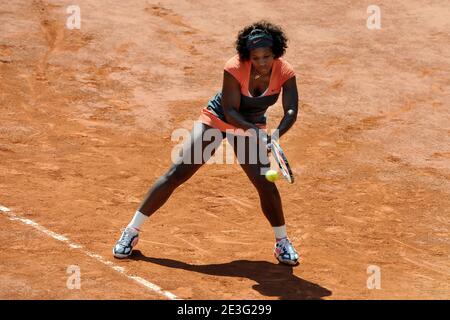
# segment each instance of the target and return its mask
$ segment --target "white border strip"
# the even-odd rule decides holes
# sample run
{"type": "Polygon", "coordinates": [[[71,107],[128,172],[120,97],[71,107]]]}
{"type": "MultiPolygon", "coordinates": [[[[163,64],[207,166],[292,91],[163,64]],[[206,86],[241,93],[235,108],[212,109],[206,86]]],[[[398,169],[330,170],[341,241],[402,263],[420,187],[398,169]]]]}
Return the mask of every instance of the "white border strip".
{"type": "Polygon", "coordinates": [[[0,206],[0,211],[4,213],[10,220],[15,221],[19,221],[27,225],[32,227],[41,232],[59,241],[66,243],[70,248],[75,249],[79,249],[83,253],[88,256],[95,259],[103,264],[108,266],[115,271],[123,275],[129,279],[134,281],[150,290],[167,298],[171,300],[181,300],[177,296],[168,291],[163,290],[162,288],[157,285],[152,283],[141,277],[128,274],[125,268],[117,265],[112,262],[105,259],[101,256],[97,254],[91,252],[83,248],[83,246],[74,243],[66,237],[49,230],[35,222],[29,219],[22,218],[16,214],[12,213],[10,209],[1,205],[0,206]]]}

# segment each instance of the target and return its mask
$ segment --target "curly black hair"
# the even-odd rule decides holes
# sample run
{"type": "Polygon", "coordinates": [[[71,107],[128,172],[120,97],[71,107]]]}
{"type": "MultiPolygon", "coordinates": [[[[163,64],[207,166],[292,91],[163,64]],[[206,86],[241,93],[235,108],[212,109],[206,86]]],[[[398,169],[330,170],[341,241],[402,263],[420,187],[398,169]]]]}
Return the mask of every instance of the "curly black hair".
{"type": "Polygon", "coordinates": [[[287,45],[288,40],[284,32],[280,26],[271,23],[265,20],[262,20],[246,26],[238,32],[236,43],[236,50],[239,55],[241,61],[245,61],[250,59],[250,51],[247,47],[247,37],[252,31],[256,29],[260,29],[265,31],[272,35],[273,39],[273,43],[272,50],[275,59],[280,57],[284,55],[286,51],[287,45]]]}

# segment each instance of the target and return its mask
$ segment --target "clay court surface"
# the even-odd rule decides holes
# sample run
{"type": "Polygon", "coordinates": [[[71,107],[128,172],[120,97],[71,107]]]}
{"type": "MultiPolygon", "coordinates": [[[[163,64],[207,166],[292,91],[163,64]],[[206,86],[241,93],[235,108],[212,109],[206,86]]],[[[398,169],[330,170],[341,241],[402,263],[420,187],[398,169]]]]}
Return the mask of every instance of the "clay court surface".
{"type": "MultiPolygon", "coordinates": [[[[106,0],[48,1],[14,0],[0,3],[0,205],[10,209],[0,211],[0,299],[168,299],[131,277],[139,277],[182,299],[450,299],[450,50],[450,13],[447,1],[209,1],[203,0],[135,1],[131,4],[106,0]],[[235,53],[234,42],[238,29],[263,17],[282,25],[291,41],[286,57],[296,70],[302,108],[296,125],[280,140],[298,180],[293,185],[278,180],[289,233],[302,258],[301,265],[294,268],[278,265],[272,255],[273,231],[260,210],[258,195],[238,164],[205,165],[193,178],[176,190],[166,205],[146,222],[133,259],[114,260],[111,249],[152,183],[169,168],[171,152],[177,143],[170,138],[176,128],[190,129],[205,104],[221,87],[223,63],[235,53]],[[66,29],[67,7],[75,3],[81,7],[81,30],[66,29]],[[381,31],[366,28],[367,7],[373,3],[381,8],[381,31]],[[81,273],[81,289],[69,290],[66,285],[69,265],[78,265],[81,273]],[[368,266],[379,266],[381,273],[381,289],[367,289],[368,266]],[[68,238],[72,246],[45,233],[42,228],[68,238]]],[[[269,110],[269,127],[274,128],[282,117],[281,100],[269,110]]]]}

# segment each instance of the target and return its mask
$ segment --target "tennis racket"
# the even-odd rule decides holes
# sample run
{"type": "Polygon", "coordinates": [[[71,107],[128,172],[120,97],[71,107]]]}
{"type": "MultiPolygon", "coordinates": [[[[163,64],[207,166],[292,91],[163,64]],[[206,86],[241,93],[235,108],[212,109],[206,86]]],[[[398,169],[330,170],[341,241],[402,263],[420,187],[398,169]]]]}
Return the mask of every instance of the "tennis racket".
{"type": "Polygon", "coordinates": [[[294,181],[294,176],[288,162],[287,158],[284,153],[279,144],[276,140],[272,140],[271,143],[271,152],[281,171],[284,177],[288,182],[292,184],[294,181]]]}

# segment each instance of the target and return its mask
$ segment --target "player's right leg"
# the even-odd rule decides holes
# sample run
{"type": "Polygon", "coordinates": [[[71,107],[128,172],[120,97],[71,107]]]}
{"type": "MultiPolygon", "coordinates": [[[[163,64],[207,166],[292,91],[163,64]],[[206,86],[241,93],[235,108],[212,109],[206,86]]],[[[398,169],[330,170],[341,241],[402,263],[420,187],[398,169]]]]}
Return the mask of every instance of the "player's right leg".
{"type": "Polygon", "coordinates": [[[137,244],[139,237],[139,229],[145,220],[156,211],[165,203],[176,188],[188,180],[205,163],[206,163],[220,145],[223,139],[223,135],[219,130],[199,122],[197,122],[190,134],[190,138],[183,146],[180,156],[165,174],[160,177],[153,185],[148,192],[132,220],[123,232],[113,249],[114,256],[118,258],[126,258],[131,254],[133,247],[137,244]],[[207,147],[213,151],[209,154],[203,154],[207,147]],[[204,138],[207,130],[211,130],[208,134],[208,138],[204,138]]]}

